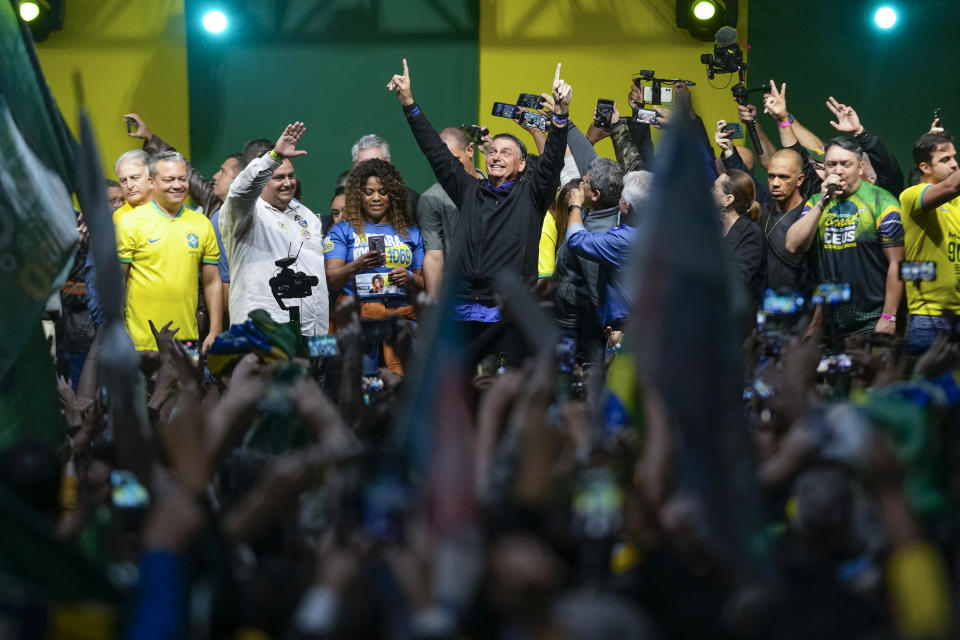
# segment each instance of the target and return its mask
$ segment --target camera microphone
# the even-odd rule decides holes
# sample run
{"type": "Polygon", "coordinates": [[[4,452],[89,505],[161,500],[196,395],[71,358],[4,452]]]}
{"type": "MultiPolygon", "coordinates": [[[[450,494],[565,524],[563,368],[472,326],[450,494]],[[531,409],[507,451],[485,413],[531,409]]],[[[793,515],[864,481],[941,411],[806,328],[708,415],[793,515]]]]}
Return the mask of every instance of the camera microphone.
{"type": "Polygon", "coordinates": [[[736,44],[737,40],[737,33],[735,29],[728,26],[723,26],[715,33],[715,38],[717,46],[723,48],[730,48],[736,44]]]}

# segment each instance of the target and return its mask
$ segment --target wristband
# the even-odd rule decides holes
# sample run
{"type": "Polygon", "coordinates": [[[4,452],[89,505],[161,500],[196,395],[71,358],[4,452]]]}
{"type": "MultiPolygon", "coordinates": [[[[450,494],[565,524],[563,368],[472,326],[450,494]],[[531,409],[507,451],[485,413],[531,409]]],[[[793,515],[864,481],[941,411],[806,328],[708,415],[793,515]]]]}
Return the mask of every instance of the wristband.
{"type": "Polygon", "coordinates": [[[895,322],[896,320],[896,316],[889,314],[885,313],[881,313],[881,318],[888,321],[895,322]]]}
{"type": "Polygon", "coordinates": [[[282,164],[283,158],[281,158],[279,154],[277,154],[275,150],[271,149],[269,152],[269,156],[276,162],[279,164],[282,164]]]}
{"type": "Polygon", "coordinates": [[[792,122],[788,119],[780,122],[778,122],[778,127],[782,128],[786,128],[790,126],[792,122]]]}
{"type": "Polygon", "coordinates": [[[556,116],[558,115],[553,115],[552,119],[555,124],[565,124],[568,122],[568,118],[564,116],[565,117],[556,116]]]}

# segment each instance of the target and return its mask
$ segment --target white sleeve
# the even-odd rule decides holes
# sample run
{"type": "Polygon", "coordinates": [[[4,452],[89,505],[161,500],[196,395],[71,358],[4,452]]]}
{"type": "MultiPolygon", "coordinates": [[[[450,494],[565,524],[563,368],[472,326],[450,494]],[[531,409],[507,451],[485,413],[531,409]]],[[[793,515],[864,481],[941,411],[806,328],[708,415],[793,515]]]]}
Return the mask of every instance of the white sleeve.
{"type": "Polygon", "coordinates": [[[256,202],[274,172],[280,165],[268,153],[251,161],[235,178],[222,208],[219,221],[222,241],[225,247],[231,246],[249,232],[253,225],[256,202]]]}
{"type": "Polygon", "coordinates": [[[572,154],[566,156],[564,160],[564,165],[561,171],[560,178],[560,183],[561,187],[569,181],[573,179],[578,179],[581,177],[575,161],[572,154]]]}

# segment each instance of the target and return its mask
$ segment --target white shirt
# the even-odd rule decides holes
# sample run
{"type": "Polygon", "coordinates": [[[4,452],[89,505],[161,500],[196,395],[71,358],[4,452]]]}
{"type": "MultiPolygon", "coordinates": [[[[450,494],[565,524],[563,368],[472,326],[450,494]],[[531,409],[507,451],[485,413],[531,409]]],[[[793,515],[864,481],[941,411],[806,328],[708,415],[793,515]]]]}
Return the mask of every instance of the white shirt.
{"type": "Polygon", "coordinates": [[[221,210],[219,222],[223,244],[230,264],[231,278],[229,297],[229,312],[232,323],[243,323],[251,310],[265,309],[276,322],[289,322],[289,312],[280,308],[273,295],[268,281],[281,270],[275,264],[276,260],[299,253],[297,261],[290,268],[318,278],[319,282],[312,290],[312,295],[302,299],[283,299],[286,307],[300,305],[301,331],[304,336],[324,335],[328,333],[329,303],[324,264],[322,229],[320,219],[304,205],[293,200],[284,212],[272,206],[259,196],[279,165],[266,153],[251,162],[235,179],[221,210]]]}

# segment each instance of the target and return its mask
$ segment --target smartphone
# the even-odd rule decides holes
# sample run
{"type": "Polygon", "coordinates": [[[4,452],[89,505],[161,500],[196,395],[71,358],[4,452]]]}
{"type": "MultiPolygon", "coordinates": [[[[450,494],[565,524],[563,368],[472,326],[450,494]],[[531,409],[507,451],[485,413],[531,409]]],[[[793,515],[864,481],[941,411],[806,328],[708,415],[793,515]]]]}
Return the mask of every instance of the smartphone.
{"type": "Polygon", "coordinates": [[[129,118],[125,118],[127,133],[132,133],[136,131],[137,127],[136,121],[132,118],[127,117],[129,118]]]}
{"type": "Polygon", "coordinates": [[[469,141],[475,143],[480,143],[485,134],[486,128],[475,125],[461,125],[460,129],[462,130],[469,141]]]}
{"type": "Polygon", "coordinates": [[[769,288],[764,294],[763,301],[763,310],[765,314],[774,315],[793,315],[802,310],[804,303],[804,298],[799,292],[793,291],[785,291],[777,292],[769,288]]]}
{"type": "Polygon", "coordinates": [[[110,479],[112,488],[111,495],[112,502],[115,507],[125,509],[146,509],[150,502],[149,493],[138,481],[135,475],[131,471],[115,470],[110,473],[110,479]]]}
{"type": "Polygon", "coordinates": [[[522,114],[520,121],[521,125],[527,127],[534,127],[542,131],[546,131],[549,121],[545,115],[539,113],[524,111],[522,114]]]}
{"type": "Polygon", "coordinates": [[[846,302],[850,300],[850,287],[849,283],[821,283],[815,289],[810,301],[814,304],[826,304],[832,306],[836,305],[842,302],[846,302]]]}
{"type": "Polygon", "coordinates": [[[899,276],[901,281],[908,282],[935,281],[937,276],[937,266],[935,262],[931,261],[901,261],[899,267],[899,276]]]}
{"type": "Polygon", "coordinates": [[[522,110],[515,105],[507,104],[508,103],[495,102],[493,106],[492,113],[493,116],[501,117],[511,119],[516,119],[518,115],[522,110]]]}
{"type": "Polygon", "coordinates": [[[526,93],[520,93],[516,103],[517,106],[532,109],[539,109],[542,107],[544,100],[541,95],[526,93]]]}
{"type": "Polygon", "coordinates": [[[370,251],[376,251],[380,256],[380,265],[385,264],[385,241],[383,235],[372,235],[367,237],[368,243],[368,247],[370,251]]]}
{"type": "Polygon", "coordinates": [[[309,353],[311,358],[322,357],[332,357],[338,355],[338,349],[336,337],[332,335],[325,335],[321,336],[311,336],[307,337],[307,344],[309,353]]]}
{"type": "Polygon", "coordinates": [[[647,85],[643,87],[644,98],[644,102],[648,104],[659,105],[669,105],[674,103],[674,90],[672,86],[661,86],[657,92],[652,85],[647,85]]]}
{"type": "Polygon", "coordinates": [[[634,120],[640,124],[657,125],[657,115],[656,111],[645,109],[637,109],[634,114],[634,120]]]}
{"type": "Polygon", "coordinates": [[[729,133],[729,139],[743,139],[744,135],[742,123],[738,122],[728,122],[722,130],[723,133],[729,133]]]}
{"type": "Polygon", "coordinates": [[[944,127],[944,122],[943,124],[942,115],[943,111],[942,107],[935,107],[933,114],[934,121],[939,120],[938,126],[944,127]]]}
{"type": "Polygon", "coordinates": [[[594,127],[602,129],[610,129],[613,113],[614,104],[612,100],[602,99],[597,100],[595,119],[593,125],[594,127]]]}
{"type": "Polygon", "coordinates": [[[194,363],[199,363],[200,358],[199,345],[197,341],[190,340],[188,341],[182,341],[182,343],[185,348],[187,352],[191,357],[194,363]]]}

